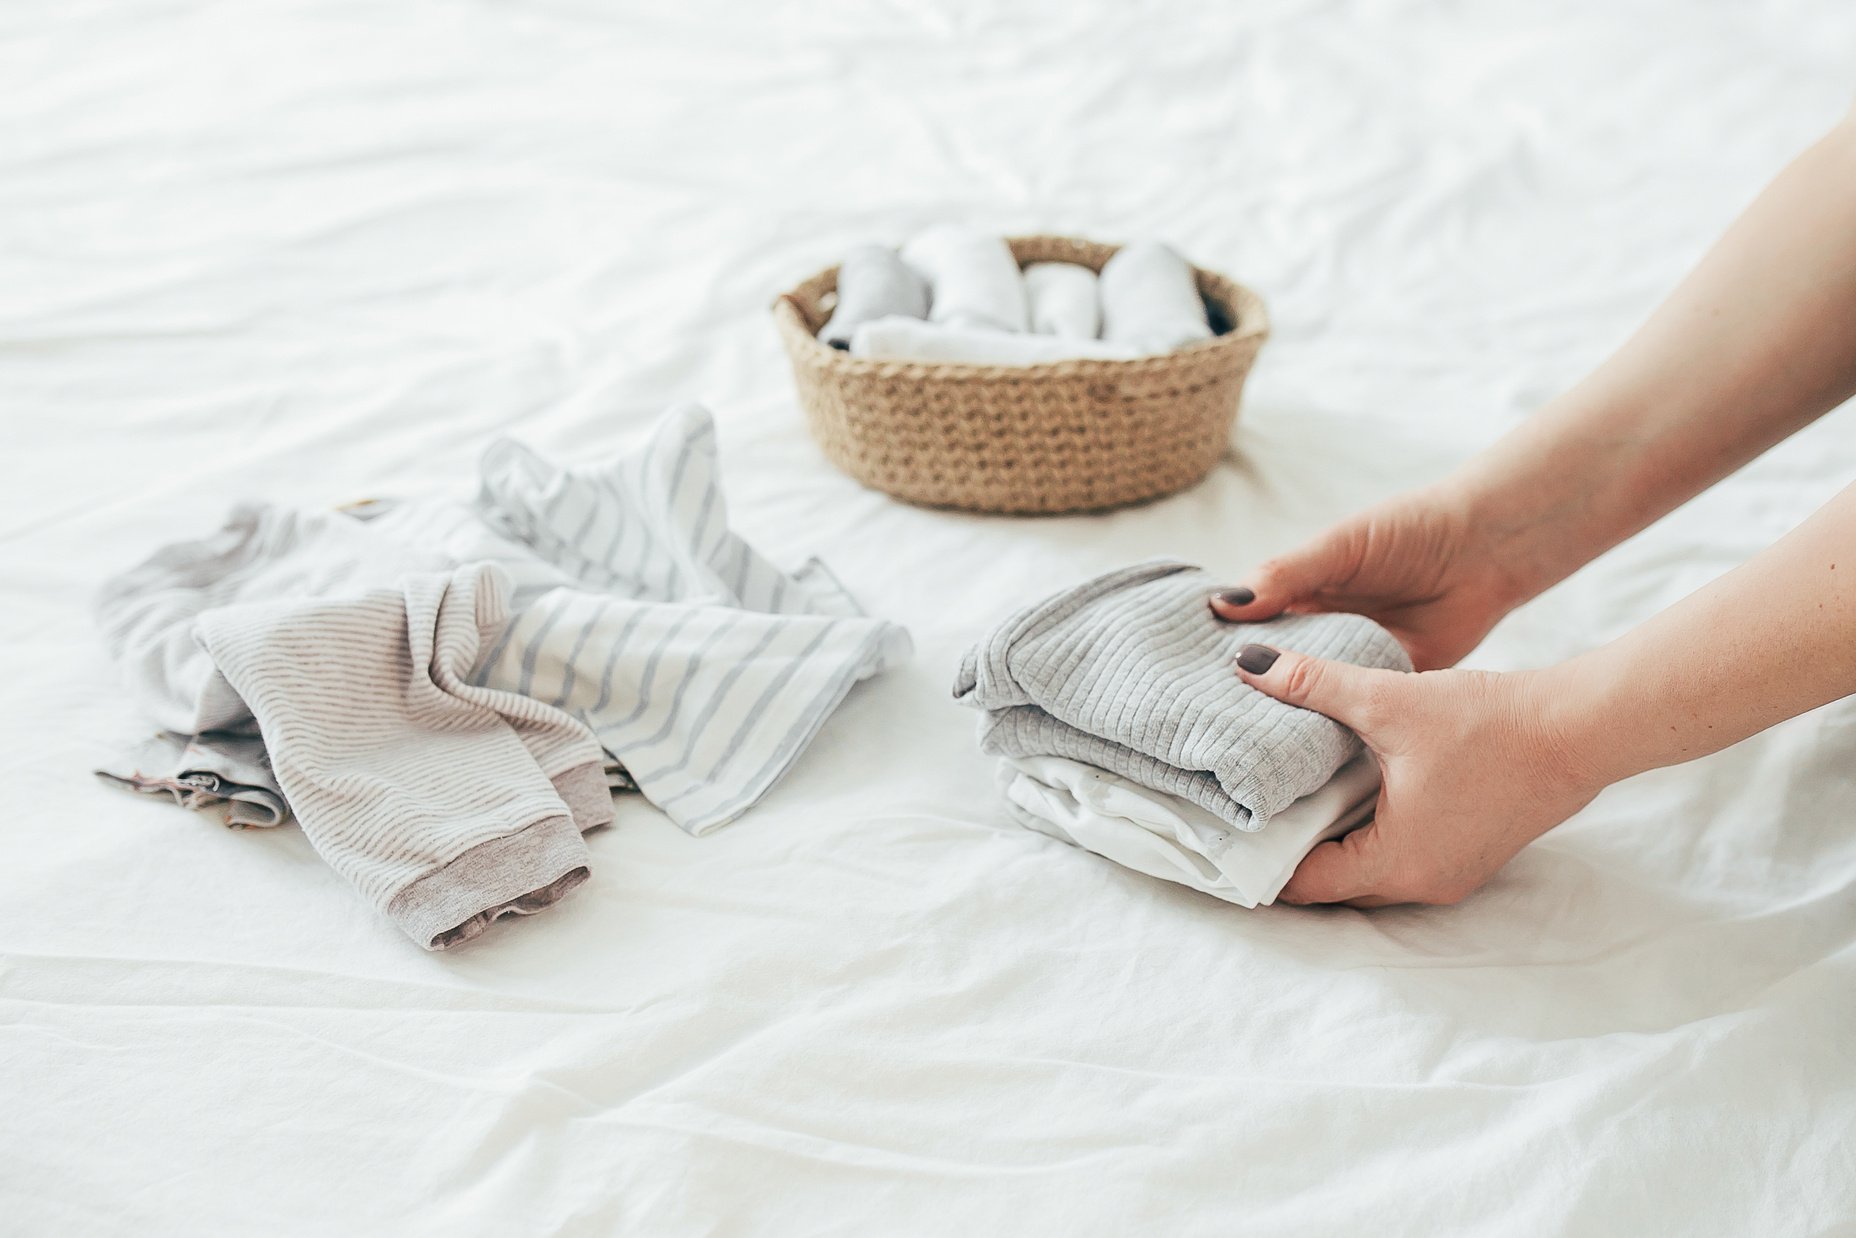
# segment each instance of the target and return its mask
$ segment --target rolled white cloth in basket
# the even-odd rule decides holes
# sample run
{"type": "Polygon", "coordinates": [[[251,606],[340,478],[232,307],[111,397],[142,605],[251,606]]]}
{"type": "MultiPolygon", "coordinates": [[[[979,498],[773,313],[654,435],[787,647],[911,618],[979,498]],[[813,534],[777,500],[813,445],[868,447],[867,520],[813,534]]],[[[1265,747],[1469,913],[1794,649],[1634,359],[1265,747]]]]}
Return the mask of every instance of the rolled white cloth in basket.
{"type": "Polygon", "coordinates": [[[1213,335],[1193,269],[1174,249],[1158,241],[1137,241],[1122,248],[1104,265],[1098,281],[1103,339],[1149,352],[1165,352],[1213,335]]]}
{"type": "Polygon", "coordinates": [[[1024,267],[1023,274],[1029,300],[1031,328],[1034,333],[1076,339],[1096,339],[1100,329],[1100,312],[1096,271],[1079,264],[1064,262],[1037,262],[1024,267]]]}
{"type": "Polygon", "coordinates": [[[929,320],[953,327],[988,328],[1008,332],[1026,332],[1029,327],[1029,308],[1024,278],[1005,240],[951,225],[938,225],[917,235],[902,248],[901,258],[926,280],[931,290],[929,320]]]}
{"type": "Polygon", "coordinates": [[[921,319],[927,318],[930,299],[928,282],[890,247],[873,244],[857,247],[842,260],[837,278],[837,305],[830,319],[819,332],[819,339],[837,349],[848,349],[853,331],[863,323],[891,315],[921,319]]]}
{"type": "Polygon", "coordinates": [[[1017,366],[1081,359],[1126,360],[1142,355],[1138,350],[1100,340],[961,328],[901,317],[889,317],[862,324],[853,332],[850,353],[863,358],[1017,366]]]}

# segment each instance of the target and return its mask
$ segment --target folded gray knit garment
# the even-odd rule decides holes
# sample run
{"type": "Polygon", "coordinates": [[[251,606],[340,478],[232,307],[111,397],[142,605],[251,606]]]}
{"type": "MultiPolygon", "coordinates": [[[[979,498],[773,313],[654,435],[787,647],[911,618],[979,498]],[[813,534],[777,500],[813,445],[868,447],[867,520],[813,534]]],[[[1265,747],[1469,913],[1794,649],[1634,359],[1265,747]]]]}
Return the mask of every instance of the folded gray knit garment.
{"type": "Polygon", "coordinates": [[[1054,595],[1012,615],[966,653],[954,684],[955,699],[986,711],[979,730],[982,750],[1008,757],[1055,755],[1085,762],[1197,804],[1242,830],[1261,829],[1275,813],[1323,786],[1361,747],[1353,732],[1321,715],[1277,701],[1239,680],[1231,664],[1243,644],[1258,643],[1371,667],[1409,671],[1412,663],[1395,638],[1364,616],[1341,614],[1297,615],[1259,624],[1231,624],[1216,619],[1207,604],[1217,582],[1201,569],[1172,560],[1121,568],[1054,595]]]}

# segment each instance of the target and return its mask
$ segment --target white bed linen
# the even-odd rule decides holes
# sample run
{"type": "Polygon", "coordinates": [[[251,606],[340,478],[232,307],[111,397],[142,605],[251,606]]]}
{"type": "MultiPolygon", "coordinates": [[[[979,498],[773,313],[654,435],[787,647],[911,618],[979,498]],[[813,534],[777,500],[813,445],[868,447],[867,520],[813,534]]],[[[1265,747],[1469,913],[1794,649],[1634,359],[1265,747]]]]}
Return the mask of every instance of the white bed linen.
{"type": "MultiPolygon", "coordinates": [[[[1129,872],[1011,824],[948,686],[958,652],[1010,605],[1122,562],[1166,553],[1241,572],[1358,504],[1439,472],[1572,380],[1614,346],[1770,174],[1849,105],[1856,8],[1841,0],[1456,5],[1365,0],[1028,6],[1008,16],[951,3],[524,4],[16,0],[0,14],[0,748],[0,1229],[10,1234],[1805,1234],[1856,1226],[1856,703],[1830,706],[1711,759],[1624,783],[1523,855],[1485,892],[1451,910],[1245,910],[1129,872]],[[789,779],[738,824],[696,840],[632,798],[592,844],[595,877],[560,906],[450,956],[424,955],[360,905],[293,830],[246,832],[93,782],[96,755],[139,730],[85,616],[97,580],[249,496],[305,505],[456,486],[489,435],[508,430],[559,457],[635,441],[662,406],[689,397],[716,409],[731,505],[762,548],[787,563],[818,552],[870,608],[913,627],[915,663],[856,690],[789,779]],[[999,520],[903,507],[832,472],[804,434],[765,307],[774,293],[850,248],[950,219],[993,230],[1160,237],[1264,290],[1276,320],[1228,460],[1192,493],[1107,517],[999,520]]],[[[1856,433],[1846,408],[1504,624],[1476,663],[1535,666],[1609,637],[1758,550],[1856,475],[1856,433]]]]}

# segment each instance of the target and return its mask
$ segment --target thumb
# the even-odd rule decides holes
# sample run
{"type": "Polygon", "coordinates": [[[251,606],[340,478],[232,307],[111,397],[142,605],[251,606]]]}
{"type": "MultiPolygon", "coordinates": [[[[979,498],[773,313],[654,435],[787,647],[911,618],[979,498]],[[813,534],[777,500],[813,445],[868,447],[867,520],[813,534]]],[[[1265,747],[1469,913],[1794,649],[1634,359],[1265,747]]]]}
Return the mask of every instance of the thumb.
{"type": "Polygon", "coordinates": [[[1218,591],[1210,599],[1211,609],[1219,618],[1230,621],[1255,622],[1274,618],[1291,606],[1308,598],[1338,576],[1341,557],[1340,543],[1334,537],[1323,537],[1309,545],[1285,555],[1267,560],[1252,572],[1245,584],[1218,591]]]}
{"type": "Polygon", "coordinates": [[[1337,840],[1321,843],[1306,855],[1278,896],[1278,901],[1293,904],[1311,904],[1355,901],[1368,902],[1389,901],[1375,898],[1373,892],[1387,877],[1388,857],[1378,825],[1375,821],[1354,830],[1337,840]]]}
{"type": "Polygon", "coordinates": [[[1385,712],[1385,699],[1399,689],[1406,677],[1396,672],[1325,659],[1259,644],[1244,645],[1236,658],[1235,671],[1244,682],[1287,704],[1318,712],[1355,731],[1369,743],[1385,712]]]}

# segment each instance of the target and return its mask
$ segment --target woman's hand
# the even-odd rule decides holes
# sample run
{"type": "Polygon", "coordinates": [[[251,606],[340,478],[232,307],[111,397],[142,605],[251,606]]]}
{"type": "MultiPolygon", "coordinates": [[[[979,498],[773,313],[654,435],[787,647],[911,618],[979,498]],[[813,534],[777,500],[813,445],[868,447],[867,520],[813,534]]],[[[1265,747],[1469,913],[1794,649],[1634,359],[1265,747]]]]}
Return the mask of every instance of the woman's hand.
{"type": "Polygon", "coordinates": [[[1783,720],[1856,691],[1856,485],[1766,552],[1613,643],[1550,670],[1500,675],[1447,671],[1506,614],[1856,392],[1856,112],[1781,174],[1629,343],[1584,382],[1511,431],[1442,486],[1397,499],[1340,524],[1306,547],[1266,563],[1249,583],[1212,601],[1221,618],[1256,622],[1285,611],[1349,610],[1372,617],[1401,639],[1421,673],[1406,676],[1247,647],[1244,678],[1277,698],[1325,713],[1360,732],[1386,775],[1374,824],[1310,852],[1284,893],[1291,902],[1451,902],[1480,885],[1521,847],[1586,804],[1607,782],[1716,751],[1783,720]]]}
{"type": "Polygon", "coordinates": [[[1592,375],[1515,428],[1439,486],[1398,498],[1340,524],[1307,546],[1271,561],[1212,606],[1225,619],[1255,621],[1289,611],[1352,611],[1372,617],[1399,637],[1421,671],[1454,665],[1510,610],[1651,523],[1856,392],[1856,116],[1856,111],[1782,173],[1630,341],[1592,375]]]}
{"type": "Polygon", "coordinates": [[[1784,720],[1856,692],[1856,483],[1772,547],[1618,639],[1552,668],[1506,673],[1442,670],[1405,673],[1365,668],[1257,645],[1245,645],[1234,669],[1246,682],[1280,700],[1324,714],[1356,731],[1379,760],[1384,780],[1373,823],[1309,853],[1280,897],[1291,902],[1345,902],[1364,907],[1402,902],[1453,903],[1481,885],[1526,844],[1570,816],[1613,781],[1717,751],[1784,720]]]}
{"type": "Polygon", "coordinates": [[[1419,671],[1451,666],[1473,649],[1500,619],[1534,592],[1515,572],[1515,560],[1503,551],[1505,522],[1474,514],[1471,503],[1440,487],[1398,497],[1340,523],[1301,548],[1263,563],[1243,586],[1222,591],[1211,598],[1212,611],[1225,620],[1257,622],[1288,612],[1334,611],[1358,613],[1373,619],[1400,639],[1419,671]]]}
{"type": "Polygon", "coordinates": [[[1337,840],[1319,845],[1303,861],[1279,898],[1290,903],[1345,903],[1363,908],[1403,903],[1454,904],[1481,886],[1524,846],[1586,805],[1608,781],[1560,720],[1564,691],[1548,688],[1551,673],[1442,670],[1411,674],[1364,668],[1250,644],[1240,653],[1236,671],[1247,683],[1287,703],[1323,713],[1356,731],[1379,760],[1384,780],[1373,822],[1337,840]]]}

